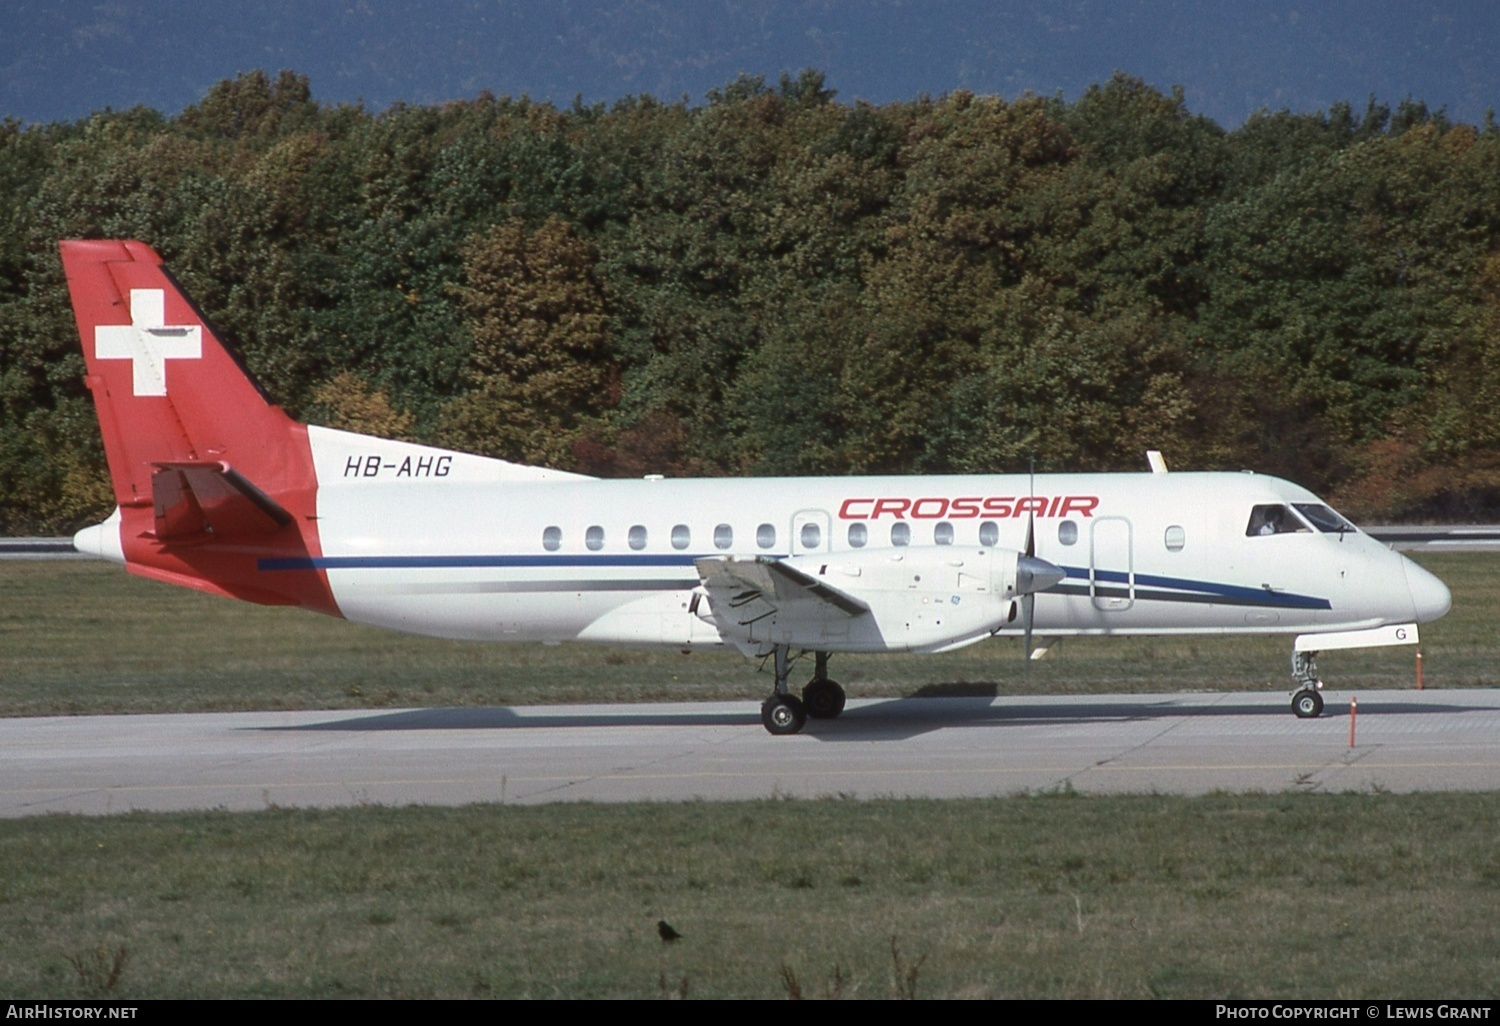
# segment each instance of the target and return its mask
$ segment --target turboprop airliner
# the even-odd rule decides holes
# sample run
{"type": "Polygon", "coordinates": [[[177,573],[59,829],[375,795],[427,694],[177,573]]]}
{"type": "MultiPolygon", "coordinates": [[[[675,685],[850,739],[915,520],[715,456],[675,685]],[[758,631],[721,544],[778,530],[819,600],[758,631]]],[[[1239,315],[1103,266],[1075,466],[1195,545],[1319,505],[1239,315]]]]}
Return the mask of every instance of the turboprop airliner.
{"type": "Polygon", "coordinates": [[[732,647],[774,663],[774,689],[761,708],[771,734],[796,734],[808,718],[838,717],[846,692],[828,674],[832,653],[944,652],[998,636],[1056,638],[1081,635],[1293,634],[1293,712],[1315,718],[1323,708],[1314,656],[1330,649],[1417,643],[1418,625],[1445,615],[1451,596],[1441,580],[1367,536],[1310,492],[1286,481],[1248,473],[1168,473],[1156,457],[1150,473],[803,478],[606,480],[299,423],[271,403],[185,295],[149,246],[136,241],[66,241],[61,250],[118,507],[106,521],[78,532],[75,547],[145,577],[257,603],[293,605],[367,624],[452,639],[732,647]],[[813,678],[797,695],[788,683],[794,656],[814,654],[813,678]]]}

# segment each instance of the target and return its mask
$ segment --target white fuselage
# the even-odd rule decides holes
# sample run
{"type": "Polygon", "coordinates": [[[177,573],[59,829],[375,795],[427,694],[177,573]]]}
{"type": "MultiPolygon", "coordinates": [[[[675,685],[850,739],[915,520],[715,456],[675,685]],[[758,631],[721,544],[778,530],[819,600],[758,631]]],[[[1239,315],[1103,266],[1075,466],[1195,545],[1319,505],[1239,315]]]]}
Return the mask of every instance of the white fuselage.
{"type": "MultiPolygon", "coordinates": [[[[1045,635],[1291,633],[1356,630],[1434,619],[1448,609],[1448,590],[1432,576],[1363,533],[1301,522],[1297,530],[1267,535],[1250,534],[1252,511],[1273,506],[1323,506],[1312,493],[1282,480],[1250,474],[1202,473],[826,478],[596,480],[312,427],[322,568],[342,614],[350,620],[440,637],[492,640],[595,641],[682,646],[723,643],[721,632],[693,599],[701,584],[694,560],[705,557],[789,559],[856,595],[874,580],[868,569],[883,559],[897,560],[908,573],[907,600],[916,615],[929,603],[959,603],[958,585],[932,583],[989,550],[1024,551],[1031,531],[1034,555],[1067,571],[1063,582],[1035,596],[1035,632],[1045,635]]],[[[936,649],[1021,630],[1008,601],[991,595],[986,611],[942,644],[925,635],[910,643],[888,629],[877,641],[820,646],[832,651],[936,649]]]]}

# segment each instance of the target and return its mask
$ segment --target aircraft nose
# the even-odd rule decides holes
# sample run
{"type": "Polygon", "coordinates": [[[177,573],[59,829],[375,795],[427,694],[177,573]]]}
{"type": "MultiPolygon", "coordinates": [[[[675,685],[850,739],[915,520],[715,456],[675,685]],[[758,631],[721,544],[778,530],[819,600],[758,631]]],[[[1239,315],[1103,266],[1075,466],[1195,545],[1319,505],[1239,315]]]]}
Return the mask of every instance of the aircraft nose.
{"type": "Polygon", "coordinates": [[[1447,586],[1437,577],[1408,559],[1403,559],[1405,572],[1417,622],[1422,623],[1433,621],[1445,615],[1451,607],[1451,593],[1447,586]]]}

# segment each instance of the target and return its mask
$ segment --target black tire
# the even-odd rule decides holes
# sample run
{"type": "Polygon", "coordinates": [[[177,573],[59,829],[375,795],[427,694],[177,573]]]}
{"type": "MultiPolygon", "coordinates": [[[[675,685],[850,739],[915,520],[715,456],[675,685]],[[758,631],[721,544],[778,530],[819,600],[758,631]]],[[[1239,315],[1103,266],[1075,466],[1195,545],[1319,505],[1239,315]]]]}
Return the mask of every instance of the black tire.
{"type": "Polygon", "coordinates": [[[1318,692],[1311,690],[1304,690],[1296,693],[1292,700],[1292,709],[1295,715],[1300,718],[1317,718],[1323,710],[1323,699],[1318,692]]]}
{"type": "Polygon", "coordinates": [[[767,731],[773,735],[792,735],[800,732],[805,725],[807,713],[802,701],[793,695],[777,696],[768,699],[763,703],[761,712],[763,725],[767,731]]]}
{"type": "Polygon", "coordinates": [[[844,689],[836,682],[824,679],[811,681],[803,690],[802,697],[807,715],[815,719],[833,719],[840,715],[845,708],[846,696],[844,689]]]}

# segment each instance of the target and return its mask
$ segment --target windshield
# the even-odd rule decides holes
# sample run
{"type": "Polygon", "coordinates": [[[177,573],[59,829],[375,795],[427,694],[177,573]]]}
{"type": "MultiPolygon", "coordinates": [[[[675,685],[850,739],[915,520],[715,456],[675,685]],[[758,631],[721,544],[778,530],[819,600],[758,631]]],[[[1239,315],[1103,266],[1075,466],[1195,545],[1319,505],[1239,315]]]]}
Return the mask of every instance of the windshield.
{"type": "Polygon", "coordinates": [[[1354,525],[1326,505],[1309,503],[1296,503],[1294,508],[1318,530],[1325,533],[1353,532],[1357,530],[1354,525]]]}

